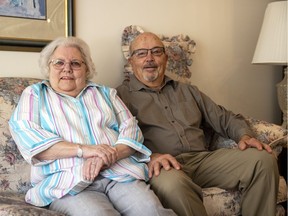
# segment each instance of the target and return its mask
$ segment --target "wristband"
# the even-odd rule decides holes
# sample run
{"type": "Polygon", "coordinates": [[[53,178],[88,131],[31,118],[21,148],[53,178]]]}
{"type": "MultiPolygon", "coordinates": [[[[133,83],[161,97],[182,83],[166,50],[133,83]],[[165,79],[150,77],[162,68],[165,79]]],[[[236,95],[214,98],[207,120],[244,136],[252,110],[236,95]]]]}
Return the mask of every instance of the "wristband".
{"type": "Polygon", "coordinates": [[[82,158],[83,156],[83,151],[81,146],[79,143],[77,151],[77,156],[78,158],[82,158]]]}

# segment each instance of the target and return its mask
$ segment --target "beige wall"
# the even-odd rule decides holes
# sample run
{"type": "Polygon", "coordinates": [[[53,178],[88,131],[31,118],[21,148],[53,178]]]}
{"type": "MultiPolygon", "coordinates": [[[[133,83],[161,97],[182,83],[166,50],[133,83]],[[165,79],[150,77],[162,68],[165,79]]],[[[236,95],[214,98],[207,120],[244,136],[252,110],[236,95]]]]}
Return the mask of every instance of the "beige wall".
{"type": "MultiPolygon", "coordinates": [[[[197,51],[193,56],[194,62],[191,68],[192,72],[192,82],[217,102],[236,112],[246,115],[276,123],[280,123],[281,119],[276,97],[275,84],[281,80],[281,71],[279,67],[251,65],[253,55],[266,6],[272,0],[180,0],[147,0],[143,1],[137,0],[75,0],[75,17],[76,35],[82,38],[90,45],[93,58],[96,64],[98,74],[94,81],[114,87],[120,84],[123,77],[122,71],[124,59],[120,48],[122,29],[131,24],[140,26],[145,30],[172,36],[180,33],[187,34],[197,42],[197,51]]],[[[38,70],[38,53],[0,51],[0,57],[1,65],[0,76],[9,76],[42,77],[38,70]]]]}

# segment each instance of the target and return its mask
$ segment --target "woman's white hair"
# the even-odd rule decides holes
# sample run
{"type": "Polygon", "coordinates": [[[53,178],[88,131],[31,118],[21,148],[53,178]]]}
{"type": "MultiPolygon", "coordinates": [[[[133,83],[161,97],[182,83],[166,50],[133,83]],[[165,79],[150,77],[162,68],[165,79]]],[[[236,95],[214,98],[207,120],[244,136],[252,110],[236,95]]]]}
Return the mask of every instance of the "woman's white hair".
{"type": "Polygon", "coordinates": [[[85,43],[82,39],[75,37],[71,36],[69,37],[61,37],[57,38],[48,44],[40,53],[39,64],[41,73],[48,79],[50,70],[49,71],[49,66],[51,59],[51,57],[56,49],[61,46],[64,47],[73,47],[77,48],[80,52],[83,59],[87,67],[86,80],[90,80],[95,75],[96,75],[95,65],[93,61],[92,60],[89,47],[86,42],[85,43]]]}

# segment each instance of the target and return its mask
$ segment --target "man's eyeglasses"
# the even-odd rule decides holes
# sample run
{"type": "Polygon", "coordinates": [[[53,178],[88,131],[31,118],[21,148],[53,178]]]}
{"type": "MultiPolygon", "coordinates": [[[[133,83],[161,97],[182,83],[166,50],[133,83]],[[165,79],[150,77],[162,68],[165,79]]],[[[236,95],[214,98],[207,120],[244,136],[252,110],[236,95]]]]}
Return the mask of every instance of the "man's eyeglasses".
{"type": "Polygon", "coordinates": [[[84,65],[85,63],[86,62],[79,60],[74,60],[67,62],[63,61],[65,60],[59,59],[54,59],[49,62],[50,63],[51,63],[55,69],[60,70],[64,68],[66,64],[70,64],[69,65],[72,69],[77,70],[81,68],[83,63],[84,65]]]}
{"type": "Polygon", "coordinates": [[[150,51],[153,56],[161,56],[164,52],[165,54],[165,48],[163,47],[154,47],[150,49],[138,49],[133,51],[131,55],[131,57],[134,56],[138,58],[143,58],[147,56],[149,51],[150,51]]]}

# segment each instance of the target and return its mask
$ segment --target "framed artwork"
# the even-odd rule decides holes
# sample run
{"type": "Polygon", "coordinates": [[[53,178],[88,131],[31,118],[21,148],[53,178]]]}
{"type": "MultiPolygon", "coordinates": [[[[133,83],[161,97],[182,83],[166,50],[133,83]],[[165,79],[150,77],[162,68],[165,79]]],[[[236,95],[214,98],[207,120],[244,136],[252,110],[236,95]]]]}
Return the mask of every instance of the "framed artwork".
{"type": "Polygon", "coordinates": [[[62,36],[70,36],[74,35],[73,28],[73,0],[0,0],[0,50],[34,51],[38,51],[40,50],[51,41],[56,38],[62,36]]]}

